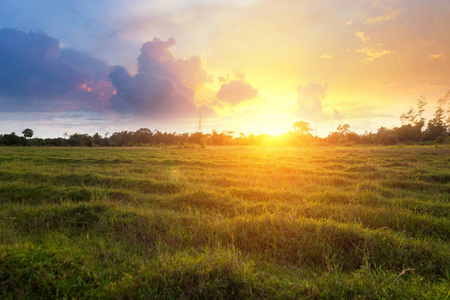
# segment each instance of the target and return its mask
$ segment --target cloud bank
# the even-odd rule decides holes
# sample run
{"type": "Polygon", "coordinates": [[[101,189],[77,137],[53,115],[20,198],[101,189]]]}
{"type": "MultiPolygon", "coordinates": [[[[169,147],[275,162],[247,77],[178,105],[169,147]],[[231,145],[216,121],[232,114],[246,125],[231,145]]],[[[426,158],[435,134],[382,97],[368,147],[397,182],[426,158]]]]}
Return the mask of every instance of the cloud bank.
{"type": "Polygon", "coordinates": [[[210,79],[204,70],[201,56],[192,56],[187,59],[177,58],[170,48],[176,44],[172,37],[166,41],[156,38],[142,45],[141,53],[138,59],[138,73],[132,76],[123,66],[111,67],[107,64],[87,54],[71,49],[61,48],[59,40],[49,36],[42,32],[25,32],[15,29],[7,28],[0,30],[0,102],[3,111],[27,111],[44,112],[83,111],[112,112],[122,116],[159,117],[163,118],[196,116],[199,108],[204,116],[214,114],[213,109],[203,106],[198,108],[195,102],[195,94],[197,89],[210,79]]]}
{"type": "Polygon", "coordinates": [[[99,97],[107,98],[106,92],[113,93],[109,83],[104,81],[109,71],[109,67],[104,63],[83,53],[68,49],[61,49],[59,40],[51,37],[42,32],[25,32],[15,29],[7,28],[0,31],[0,102],[4,110],[37,110],[50,111],[70,109],[95,109],[102,106],[99,97]]]}
{"type": "Polygon", "coordinates": [[[58,40],[50,37],[41,32],[33,33],[34,32],[27,33],[13,29],[2,29],[0,32],[0,61],[0,94],[7,96],[54,96],[67,92],[82,82],[84,76],[66,61],[60,59],[61,52],[58,40]]]}

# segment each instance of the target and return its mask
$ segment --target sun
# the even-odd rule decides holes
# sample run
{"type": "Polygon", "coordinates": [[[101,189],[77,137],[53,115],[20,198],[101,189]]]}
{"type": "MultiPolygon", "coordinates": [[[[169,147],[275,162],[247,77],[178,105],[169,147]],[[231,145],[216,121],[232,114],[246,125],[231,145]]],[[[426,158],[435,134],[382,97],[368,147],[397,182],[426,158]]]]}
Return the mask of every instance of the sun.
{"type": "Polygon", "coordinates": [[[282,126],[278,126],[280,127],[275,126],[271,126],[271,127],[262,128],[261,131],[261,133],[267,134],[273,136],[277,136],[285,133],[289,130],[282,126]]]}
{"type": "Polygon", "coordinates": [[[290,121],[286,118],[281,118],[278,116],[269,116],[259,116],[246,120],[245,124],[242,125],[242,128],[246,128],[250,132],[254,134],[265,134],[269,135],[276,136],[286,133],[291,129],[292,125],[290,121]]]}

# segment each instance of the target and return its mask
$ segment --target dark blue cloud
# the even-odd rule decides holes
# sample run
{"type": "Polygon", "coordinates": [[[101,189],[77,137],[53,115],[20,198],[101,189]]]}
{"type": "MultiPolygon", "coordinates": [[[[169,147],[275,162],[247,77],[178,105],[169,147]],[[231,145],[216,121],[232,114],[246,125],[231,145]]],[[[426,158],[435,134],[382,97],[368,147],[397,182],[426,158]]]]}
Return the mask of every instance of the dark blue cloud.
{"type": "Polygon", "coordinates": [[[108,65],[102,61],[92,57],[88,54],[71,49],[62,49],[60,57],[61,61],[69,63],[72,68],[81,73],[84,79],[97,80],[101,80],[107,78],[109,73],[111,69],[109,65],[108,65]]]}
{"type": "Polygon", "coordinates": [[[69,109],[74,109],[94,107],[96,96],[101,92],[95,93],[94,88],[105,89],[105,81],[109,72],[109,66],[102,62],[86,54],[69,49],[61,49],[58,39],[53,38],[42,32],[25,32],[15,29],[7,28],[0,30],[0,103],[4,109],[8,108],[13,111],[15,107],[25,106],[32,110],[47,109],[51,103],[56,107],[63,105],[69,109]]]}
{"type": "Polygon", "coordinates": [[[67,62],[60,59],[61,52],[58,40],[50,37],[41,32],[31,32],[27,33],[13,29],[2,29],[0,32],[0,95],[7,96],[56,96],[67,92],[82,82],[83,78],[82,74],[75,69],[67,62]]]}

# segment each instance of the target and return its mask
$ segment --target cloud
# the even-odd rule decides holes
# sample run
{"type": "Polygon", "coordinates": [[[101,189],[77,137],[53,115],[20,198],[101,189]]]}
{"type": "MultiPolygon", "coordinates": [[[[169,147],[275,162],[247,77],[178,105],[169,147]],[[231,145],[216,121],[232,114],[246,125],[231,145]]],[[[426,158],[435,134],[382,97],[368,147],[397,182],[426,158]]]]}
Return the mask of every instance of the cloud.
{"type": "Polygon", "coordinates": [[[374,60],[382,56],[389,54],[390,54],[394,51],[387,50],[382,48],[382,45],[380,45],[376,48],[372,47],[368,47],[356,50],[355,52],[358,53],[363,53],[367,56],[366,57],[364,61],[369,62],[374,60]]]}
{"type": "Polygon", "coordinates": [[[234,73],[235,77],[239,80],[245,81],[246,76],[245,73],[239,71],[235,71],[234,73]]]}
{"type": "Polygon", "coordinates": [[[27,33],[14,29],[7,28],[0,30],[0,73],[0,95],[7,96],[53,96],[62,94],[69,91],[82,82],[83,77],[81,73],[70,66],[70,64],[60,59],[60,49],[58,40],[50,37],[41,32],[31,32],[27,33]]]}
{"type": "Polygon", "coordinates": [[[10,28],[0,29],[0,102],[4,110],[52,111],[64,109],[96,109],[97,105],[104,106],[96,101],[101,96],[107,98],[106,91],[112,94],[113,90],[105,79],[108,73],[109,67],[104,63],[83,53],[68,49],[61,49],[58,40],[49,36],[42,32],[25,32],[10,28]]]}
{"type": "Polygon", "coordinates": [[[102,80],[108,77],[110,70],[110,66],[105,63],[104,62],[92,57],[88,54],[71,49],[62,49],[61,52],[60,59],[70,64],[72,68],[83,74],[83,79],[88,78],[92,80],[102,80]]]}
{"type": "MultiPolygon", "coordinates": [[[[394,52],[389,50],[384,49],[383,50],[384,46],[381,42],[374,47],[368,46],[367,46],[361,49],[358,49],[354,51],[357,53],[362,53],[366,54],[366,58],[365,58],[364,62],[369,62],[374,60],[384,55],[390,54],[394,52]]],[[[364,44],[368,45],[370,40],[370,38],[363,32],[356,32],[355,34],[364,44]]]]}
{"type": "Polygon", "coordinates": [[[443,57],[443,54],[432,54],[431,56],[430,54],[428,58],[433,59],[435,59],[443,57]]]}
{"type": "Polygon", "coordinates": [[[385,22],[395,18],[400,14],[401,10],[394,8],[396,7],[390,6],[384,6],[378,1],[373,2],[373,7],[381,11],[381,14],[374,17],[372,17],[368,19],[363,23],[368,24],[369,24],[385,22]]]}
{"type": "Polygon", "coordinates": [[[355,35],[359,38],[360,38],[361,41],[366,43],[367,42],[370,40],[365,34],[364,32],[356,32],[355,35]]]}
{"type": "Polygon", "coordinates": [[[170,48],[175,45],[175,39],[169,38],[166,42],[156,37],[152,40],[142,45],[140,55],[138,59],[138,73],[132,77],[123,66],[116,66],[109,76],[117,91],[117,95],[112,98],[112,108],[122,114],[130,114],[142,116],[159,117],[190,116],[196,114],[195,91],[210,79],[204,70],[201,56],[192,56],[187,59],[177,58],[170,48]]]}
{"type": "Polygon", "coordinates": [[[227,102],[231,104],[237,104],[243,101],[252,99],[258,96],[258,90],[254,88],[249,84],[246,83],[242,80],[233,80],[228,83],[224,83],[221,87],[217,94],[217,99],[227,102]]]}

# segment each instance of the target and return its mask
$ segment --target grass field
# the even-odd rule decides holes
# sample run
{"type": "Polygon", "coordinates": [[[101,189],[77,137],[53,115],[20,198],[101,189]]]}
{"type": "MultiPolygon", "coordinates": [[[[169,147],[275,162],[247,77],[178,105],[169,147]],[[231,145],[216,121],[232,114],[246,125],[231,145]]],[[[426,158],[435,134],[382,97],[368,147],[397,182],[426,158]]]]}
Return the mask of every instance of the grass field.
{"type": "Polygon", "coordinates": [[[284,148],[226,147],[199,149],[157,148],[35,148],[0,147],[0,298],[208,298],[327,298],[449,299],[450,292],[450,148],[399,147],[389,148],[284,148]]]}

